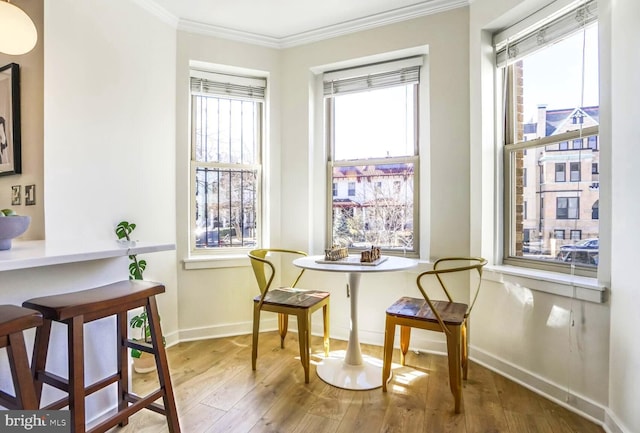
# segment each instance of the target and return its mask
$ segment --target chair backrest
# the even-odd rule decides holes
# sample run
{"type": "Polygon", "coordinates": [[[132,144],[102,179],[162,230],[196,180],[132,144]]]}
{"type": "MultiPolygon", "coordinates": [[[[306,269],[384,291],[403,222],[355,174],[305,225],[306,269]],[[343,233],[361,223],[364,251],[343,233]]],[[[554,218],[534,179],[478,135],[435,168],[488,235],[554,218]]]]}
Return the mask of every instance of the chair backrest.
{"type": "MultiPolygon", "coordinates": [[[[262,249],[254,249],[248,253],[256,280],[261,293],[261,302],[263,301],[275,277],[276,271],[276,267],[271,260],[267,259],[267,255],[278,253],[285,255],[290,254],[303,256],[307,256],[307,253],[295,250],[274,248],[264,248],[262,249]]],[[[295,287],[305,270],[306,269],[301,269],[297,274],[295,280],[291,283],[289,287],[295,287]]]]}
{"type": "Polygon", "coordinates": [[[468,317],[476,301],[480,288],[483,268],[487,263],[487,259],[476,257],[445,257],[435,261],[432,270],[423,272],[418,275],[416,282],[420,291],[430,307],[439,323],[445,332],[450,333],[448,329],[422,284],[422,279],[430,276],[435,277],[449,302],[454,302],[449,289],[447,288],[445,274],[455,274],[473,272],[477,272],[477,282],[474,287],[469,288],[474,292],[471,303],[468,307],[464,318],[468,317]]]}

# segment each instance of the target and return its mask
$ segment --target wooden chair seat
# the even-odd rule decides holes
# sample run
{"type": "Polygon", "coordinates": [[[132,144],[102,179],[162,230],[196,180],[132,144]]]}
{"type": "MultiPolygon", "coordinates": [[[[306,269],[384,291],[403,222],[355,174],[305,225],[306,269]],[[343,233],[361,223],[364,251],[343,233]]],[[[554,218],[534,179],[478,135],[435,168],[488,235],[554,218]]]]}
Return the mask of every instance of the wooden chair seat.
{"type": "Polygon", "coordinates": [[[42,315],[37,311],[13,305],[0,305],[0,348],[6,348],[15,396],[0,390],[0,404],[8,409],[19,410],[38,410],[38,402],[36,396],[24,339],[23,331],[32,328],[41,326],[43,322],[42,315]]]}
{"type": "Polygon", "coordinates": [[[323,311],[324,337],[324,353],[327,358],[329,354],[329,292],[302,289],[295,287],[305,270],[296,271],[297,276],[289,287],[271,288],[272,284],[276,275],[276,265],[266,258],[268,254],[279,255],[281,259],[286,260],[286,256],[296,255],[306,256],[305,252],[283,249],[257,249],[250,252],[249,256],[260,292],[254,299],[252,362],[252,369],[256,371],[259,330],[261,311],[266,311],[278,313],[278,326],[281,339],[281,348],[284,348],[284,343],[288,327],[288,315],[295,315],[298,325],[298,334],[301,362],[303,366],[305,375],[305,383],[309,383],[310,359],[310,343],[311,315],[321,307],[323,311]]]}
{"type": "Polygon", "coordinates": [[[449,373],[449,383],[454,399],[456,413],[460,412],[462,400],[462,380],[467,378],[468,364],[467,332],[468,318],[479,291],[483,266],[487,263],[485,259],[465,257],[452,257],[435,260],[433,270],[424,272],[417,276],[416,284],[423,298],[402,297],[386,310],[383,369],[382,375],[383,391],[387,392],[387,383],[390,377],[396,325],[400,326],[400,365],[405,365],[406,357],[409,347],[411,328],[415,328],[445,333],[446,338],[449,373]],[[469,271],[477,271],[477,285],[472,300],[470,308],[466,303],[454,302],[451,295],[452,291],[445,283],[453,276],[457,283],[466,281],[465,285],[470,283],[469,271]],[[445,296],[445,300],[430,299],[422,282],[431,276],[438,284],[445,296]],[[441,267],[443,263],[450,266],[441,267]]]}
{"type": "MultiPolygon", "coordinates": [[[[403,297],[398,300],[386,310],[386,314],[396,317],[434,323],[439,323],[436,316],[425,299],[421,298],[403,297]]],[[[464,322],[468,308],[467,304],[453,302],[437,301],[433,300],[432,303],[445,324],[460,325],[464,322]]]]}
{"type": "MultiPolygon", "coordinates": [[[[309,308],[321,302],[326,298],[329,297],[329,293],[315,290],[310,290],[295,288],[287,288],[283,287],[279,288],[271,289],[265,296],[263,304],[267,305],[282,306],[286,306],[296,308],[309,308]]],[[[261,296],[256,296],[253,302],[260,302],[261,296]]]]}
{"type": "Polygon", "coordinates": [[[180,429],[164,346],[155,296],[165,291],[164,285],[154,282],[138,280],[127,280],[95,288],[69,293],[35,298],[24,302],[23,306],[39,311],[44,318],[43,324],[36,332],[32,369],[35,380],[36,397],[40,403],[44,383],[65,392],[67,396],[42,408],[48,410],[68,407],[71,412],[71,433],[99,433],[107,431],[116,425],[125,426],[130,416],[142,409],[148,409],[166,416],[170,433],[179,433],[180,429]],[[116,315],[117,364],[116,373],[88,386],[84,383],[84,324],[105,317],[116,315]],[[142,398],[129,392],[129,360],[128,351],[131,347],[154,355],[158,372],[159,389],[142,398]],[[104,419],[88,431],[85,419],[85,397],[112,384],[117,385],[118,407],[117,413],[104,419]],[[49,349],[51,330],[53,321],[66,325],[68,334],[68,378],[64,378],[46,370],[47,353],[49,349]],[[144,306],[148,318],[152,344],[144,344],[128,339],[127,311],[144,306]],[[162,397],[164,405],[154,403],[162,397]]]}

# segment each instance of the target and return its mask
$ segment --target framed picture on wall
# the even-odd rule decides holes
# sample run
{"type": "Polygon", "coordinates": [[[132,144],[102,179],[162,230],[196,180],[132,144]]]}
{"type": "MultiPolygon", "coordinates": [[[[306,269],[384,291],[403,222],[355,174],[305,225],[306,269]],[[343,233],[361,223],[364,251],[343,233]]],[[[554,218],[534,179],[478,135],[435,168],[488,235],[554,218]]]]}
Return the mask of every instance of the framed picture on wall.
{"type": "Polygon", "coordinates": [[[0,68],[0,176],[15,174],[21,173],[21,142],[20,119],[20,92],[19,65],[15,63],[11,63],[0,68]]]}

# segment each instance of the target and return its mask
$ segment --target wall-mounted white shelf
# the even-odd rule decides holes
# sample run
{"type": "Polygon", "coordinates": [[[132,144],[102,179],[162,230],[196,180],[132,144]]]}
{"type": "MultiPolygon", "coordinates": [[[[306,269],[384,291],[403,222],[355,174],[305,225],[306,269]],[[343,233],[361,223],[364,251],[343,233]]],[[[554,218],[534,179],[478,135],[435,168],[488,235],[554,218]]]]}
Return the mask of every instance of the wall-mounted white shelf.
{"type": "Polygon", "coordinates": [[[7,271],[54,265],[104,259],[146,253],[174,250],[176,244],[168,243],[140,242],[136,241],[129,244],[120,243],[116,240],[109,240],[101,241],[97,240],[57,241],[40,240],[36,241],[14,241],[11,249],[0,251],[0,271],[7,271]]]}

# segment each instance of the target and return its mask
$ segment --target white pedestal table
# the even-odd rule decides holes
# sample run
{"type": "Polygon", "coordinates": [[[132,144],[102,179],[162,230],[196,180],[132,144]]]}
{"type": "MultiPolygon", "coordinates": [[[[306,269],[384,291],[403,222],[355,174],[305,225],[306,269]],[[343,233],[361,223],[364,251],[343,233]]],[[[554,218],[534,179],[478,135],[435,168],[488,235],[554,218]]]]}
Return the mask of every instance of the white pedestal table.
{"type": "Polygon", "coordinates": [[[346,275],[349,289],[351,326],[347,348],[344,358],[331,356],[322,360],[317,367],[317,374],[324,381],[339,388],[355,390],[365,390],[377,388],[382,386],[382,364],[381,360],[362,355],[358,335],[358,297],[360,278],[363,273],[388,272],[405,270],[415,267],[419,262],[414,259],[384,255],[378,264],[359,264],[359,256],[350,256],[341,262],[326,263],[323,256],[308,256],[294,260],[293,264],[298,267],[310,270],[329,272],[341,272],[346,275]]]}

